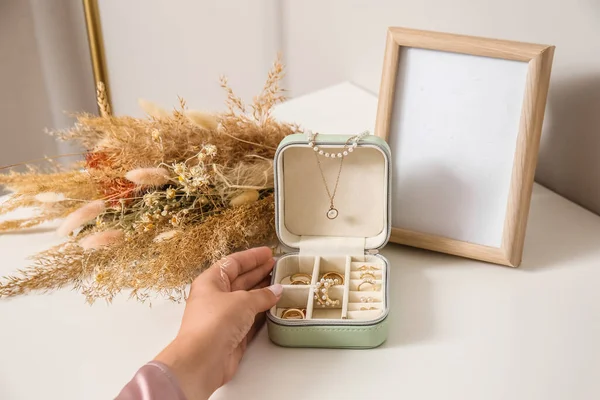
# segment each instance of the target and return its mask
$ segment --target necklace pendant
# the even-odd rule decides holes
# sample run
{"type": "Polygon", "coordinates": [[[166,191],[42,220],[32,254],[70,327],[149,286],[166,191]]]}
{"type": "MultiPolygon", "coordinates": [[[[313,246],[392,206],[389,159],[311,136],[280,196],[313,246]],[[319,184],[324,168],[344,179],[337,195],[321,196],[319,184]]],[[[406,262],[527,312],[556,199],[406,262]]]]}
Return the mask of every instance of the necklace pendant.
{"type": "Polygon", "coordinates": [[[326,213],[327,218],[331,220],[335,219],[338,215],[338,211],[336,208],[332,207],[326,213]]]}

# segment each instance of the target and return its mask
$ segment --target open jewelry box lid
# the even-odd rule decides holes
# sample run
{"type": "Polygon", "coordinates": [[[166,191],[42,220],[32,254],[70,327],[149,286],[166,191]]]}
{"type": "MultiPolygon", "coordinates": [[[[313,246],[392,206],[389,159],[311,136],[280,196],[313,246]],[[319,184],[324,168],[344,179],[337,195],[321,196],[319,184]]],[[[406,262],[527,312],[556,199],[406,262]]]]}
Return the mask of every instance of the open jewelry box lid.
{"type": "MultiPolygon", "coordinates": [[[[317,153],[310,145],[308,134],[295,134],[287,137],[281,142],[276,153],[274,163],[276,208],[275,213],[277,235],[283,245],[306,254],[364,254],[365,250],[371,250],[383,247],[389,239],[391,220],[390,200],[391,192],[391,152],[386,142],[381,138],[370,135],[362,137],[354,151],[345,156],[340,170],[341,158],[327,158],[317,153]],[[331,202],[324,184],[334,196],[333,203],[339,214],[331,220],[327,215],[331,202]],[[335,191],[337,177],[340,181],[335,191]],[[320,170],[317,156],[321,166],[320,170]]],[[[316,145],[322,150],[335,153],[342,152],[345,145],[352,136],[317,134],[316,145]]]]}

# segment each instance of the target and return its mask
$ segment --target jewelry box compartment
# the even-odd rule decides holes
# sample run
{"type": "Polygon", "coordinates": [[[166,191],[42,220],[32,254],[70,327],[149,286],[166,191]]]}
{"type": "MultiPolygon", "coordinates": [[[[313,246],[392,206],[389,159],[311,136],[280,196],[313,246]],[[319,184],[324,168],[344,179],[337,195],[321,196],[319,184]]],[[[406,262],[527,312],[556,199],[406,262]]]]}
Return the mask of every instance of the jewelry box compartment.
{"type": "Polygon", "coordinates": [[[305,324],[350,323],[355,322],[366,323],[378,321],[387,315],[387,290],[388,264],[384,258],[376,255],[368,255],[356,257],[348,256],[306,256],[293,253],[282,256],[276,263],[273,274],[273,283],[283,284],[283,294],[277,305],[270,310],[270,317],[281,324],[305,324]]]}

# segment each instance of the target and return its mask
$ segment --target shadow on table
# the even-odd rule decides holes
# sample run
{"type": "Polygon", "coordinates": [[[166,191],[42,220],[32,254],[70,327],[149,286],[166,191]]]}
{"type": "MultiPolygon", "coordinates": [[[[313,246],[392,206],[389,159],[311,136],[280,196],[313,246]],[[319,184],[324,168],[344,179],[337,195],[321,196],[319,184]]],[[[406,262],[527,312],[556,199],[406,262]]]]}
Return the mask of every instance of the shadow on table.
{"type": "MultiPolygon", "coordinates": [[[[389,260],[392,266],[390,276],[390,309],[389,322],[390,326],[388,339],[383,346],[388,347],[395,347],[418,342],[428,341],[433,335],[433,323],[434,319],[431,301],[431,285],[426,275],[426,271],[410,258],[396,261],[393,258],[389,260]],[[405,265],[399,266],[397,262],[401,262],[405,265]]],[[[387,246],[400,246],[391,244],[387,246]]]]}
{"type": "Polygon", "coordinates": [[[587,256],[591,253],[600,253],[600,218],[594,214],[565,199],[545,190],[534,191],[529,219],[522,263],[520,270],[531,271],[553,268],[568,268],[570,263],[587,256]]]}

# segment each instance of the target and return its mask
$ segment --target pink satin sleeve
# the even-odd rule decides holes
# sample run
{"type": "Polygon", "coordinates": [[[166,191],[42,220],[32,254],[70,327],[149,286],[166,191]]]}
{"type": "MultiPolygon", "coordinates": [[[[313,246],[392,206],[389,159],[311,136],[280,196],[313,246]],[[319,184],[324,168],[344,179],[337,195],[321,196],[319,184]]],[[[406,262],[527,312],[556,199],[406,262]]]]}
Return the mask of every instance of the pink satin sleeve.
{"type": "Polygon", "coordinates": [[[152,361],[140,368],[132,379],[122,390],[115,400],[186,400],[186,399],[176,379],[172,374],[166,365],[156,361],[152,361]]]}

